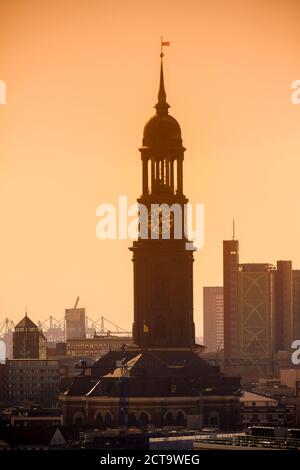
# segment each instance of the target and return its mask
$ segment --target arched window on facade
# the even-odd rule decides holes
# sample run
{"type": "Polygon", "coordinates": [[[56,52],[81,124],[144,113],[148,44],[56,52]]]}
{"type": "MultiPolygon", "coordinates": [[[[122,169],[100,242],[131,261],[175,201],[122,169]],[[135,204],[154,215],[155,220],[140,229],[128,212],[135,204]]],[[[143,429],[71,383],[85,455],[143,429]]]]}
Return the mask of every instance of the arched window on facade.
{"type": "Polygon", "coordinates": [[[108,412],[105,413],[104,422],[104,426],[105,428],[109,428],[112,427],[112,415],[108,412]]]}
{"type": "Polygon", "coordinates": [[[130,427],[131,426],[136,426],[137,424],[137,418],[134,412],[130,412],[128,415],[127,425],[130,427]]]}
{"type": "Polygon", "coordinates": [[[139,421],[139,425],[144,429],[146,429],[149,423],[149,417],[147,413],[143,412],[140,414],[139,421]]]}
{"type": "Polygon", "coordinates": [[[174,426],[174,417],[172,412],[170,411],[168,411],[165,416],[164,421],[164,425],[167,426],[174,426]]]}
{"type": "Polygon", "coordinates": [[[176,426],[180,426],[182,427],[186,425],[186,422],[185,417],[182,411],[178,411],[176,415],[176,420],[175,422],[176,426]]]}
{"type": "Polygon", "coordinates": [[[78,425],[76,426],[81,426],[85,425],[86,420],[85,417],[84,413],[80,411],[76,412],[75,412],[73,416],[73,424],[78,425]]]}

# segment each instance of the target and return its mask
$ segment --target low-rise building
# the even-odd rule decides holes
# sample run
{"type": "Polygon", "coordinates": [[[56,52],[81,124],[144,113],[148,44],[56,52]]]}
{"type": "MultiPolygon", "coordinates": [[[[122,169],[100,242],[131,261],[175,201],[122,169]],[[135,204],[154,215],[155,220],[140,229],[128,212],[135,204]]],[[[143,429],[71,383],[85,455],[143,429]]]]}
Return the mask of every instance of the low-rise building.
{"type": "Polygon", "coordinates": [[[284,369],[280,370],[280,378],[281,384],[283,384],[295,390],[295,396],[296,396],[300,397],[300,369],[284,369]]]}
{"type": "Polygon", "coordinates": [[[60,409],[52,408],[48,409],[44,408],[32,408],[26,409],[23,408],[12,411],[10,418],[10,425],[13,426],[39,427],[44,426],[58,426],[63,424],[63,420],[62,413],[60,409]]]}
{"type": "Polygon", "coordinates": [[[60,375],[59,362],[56,360],[22,359],[15,359],[11,360],[7,360],[5,368],[5,388],[6,402],[15,405],[21,405],[35,403],[41,404],[43,406],[54,406],[57,402],[57,396],[59,392],[60,375]]]}
{"type": "Polygon", "coordinates": [[[116,351],[120,351],[123,345],[131,345],[133,341],[131,336],[126,336],[105,335],[101,336],[96,334],[93,338],[79,339],[71,339],[67,340],[66,348],[67,356],[80,357],[85,356],[97,360],[103,356],[103,355],[111,350],[116,351]]]}
{"type": "Polygon", "coordinates": [[[63,428],[55,426],[33,427],[13,426],[5,427],[0,427],[0,448],[19,450],[39,450],[62,449],[67,448],[67,438],[65,437],[63,428]]]}
{"type": "Polygon", "coordinates": [[[280,400],[275,399],[268,396],[250,392],[245,392],[240,399],[240,410],[241,426],[243,430],[251,426],[259,425],[280,426],[289,426],[294,424],[295,416],[295,406],[283,404],[280,400]]]}

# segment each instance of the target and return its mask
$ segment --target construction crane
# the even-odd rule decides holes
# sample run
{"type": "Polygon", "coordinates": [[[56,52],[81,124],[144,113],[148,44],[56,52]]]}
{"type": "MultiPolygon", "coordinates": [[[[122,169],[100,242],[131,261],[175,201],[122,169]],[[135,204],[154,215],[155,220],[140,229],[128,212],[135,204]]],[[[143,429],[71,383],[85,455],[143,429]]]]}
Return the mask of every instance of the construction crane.
{"type": "Polygon", "coordinates": [[[125,335],[129,336],[132,334],[131,331],[128,331],[122,328],[109,320],[106,317],[102,316],[98,320],[94,321],[94,320],[88,317],[86,317],[86,330],[93,329],[94,329],[95,334],[98,334],[102,336],[109,335],[125,335]]]}
{"type": "MultiPolygon", "coordinates": [[[[91,338],[95,335],[106,336],[114,335],[119,337],[126,336],[131,336],[132,332],[125,329],[117,325],[102,315],[98,320],[93,320],[92,318],[86,317],[86,330],[87,338],[91,338]]],[[[38,329],[42,331],[50,342],[61,342],[65,341],[65,318],[58,319],[51,315],[43,321],[37,321],[38,329]]],[[[13,321],[5,317],[5,321],[0,321],[0,338],[2,338],[14,331],[15,326],[13,321]]],[[[79,301],[79,296],[75,300],[74,308],[77,308],[79,301]]]]}
{"type": "Polygon", "coordinates": [[[53,342],[63,342],[64,340],[64,319],[58,320],[53,316],[52,315],[42,322],[40,321],[37,322],[37,327],[38,325],[39,330],[43,331],[48,341],[53,342]]]}
{"type": "Polygon", "coordinates": [[[44,331],[48,331],[49,329],[62,328],[64,325],[64,319],[58,320],[53,316],[51,314],[47,319],[42,322],[40,321],[37,322],[38,328],[43,330],[44,331]]]}
{"type": "Polygon", "coordinates": [[[7,317],[4,321],[0,323],[0,337],[2,337],[6,336],[9,332],[14,330],[14,323],[13,321],[8,319],[7,317]]]}

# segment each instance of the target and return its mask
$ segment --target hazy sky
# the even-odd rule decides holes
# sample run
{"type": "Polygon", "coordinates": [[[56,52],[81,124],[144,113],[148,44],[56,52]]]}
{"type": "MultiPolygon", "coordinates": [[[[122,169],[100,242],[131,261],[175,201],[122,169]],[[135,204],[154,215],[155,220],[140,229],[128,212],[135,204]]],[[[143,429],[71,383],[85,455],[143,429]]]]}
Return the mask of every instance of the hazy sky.
{"type": "Polygon", "coordinates": [[[0,0],[0,77],[7,85],[7,105],[0,105],[0,212],[1,216],[0,253],[0,320],[7,316],[15,321],[21,319],[26,306],[32,320],[44,320],[51,314],[59,320],[78,295],[89,316],[99,318],[102,314],[126,329],[131,327],[133,290],[130,241],[101,241],[96,238],[96,207],[103,202],[117,203],[119,195],[127,195],[132,203],[141,192],[141,164],[139,151],[144,123],[153,113],[158,88],[160,35],[172,42],[165,56],[165,77],[170,113],[180,121],[185,146],[184,189],[191,202],[205,204],[205,248],[196,254],[194,269],[194,315],[198,332],[202,330],[202,286],[222,284],[222,240],[231,237],[232,218],[236,218],[236,229],[242,262],[274,262],[278,259],[292,259],[295,267],[300,268],[300,219],[299,215],[300,185],[300,105],[291,104],[291,82],[300,78],[300,5],[298,1],[154,0],[0,0]]]}

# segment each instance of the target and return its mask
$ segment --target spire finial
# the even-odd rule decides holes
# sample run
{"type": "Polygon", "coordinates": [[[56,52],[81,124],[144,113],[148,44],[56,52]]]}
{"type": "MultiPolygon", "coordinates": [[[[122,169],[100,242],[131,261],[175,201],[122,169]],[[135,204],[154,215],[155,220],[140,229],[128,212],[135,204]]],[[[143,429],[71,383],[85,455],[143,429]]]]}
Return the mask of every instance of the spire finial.
{"type": "Polygon", "coordinates": [[[168,108],[170,107],[166,100],[166,94],[164,84],[163,62],[163,58],[164,56],[163,51],[163,47],[171,45],[170,44],[170,42],[163,41],[163,39],[161,36],[161,51],[160,56],[161,60],[160,75],[160,80],[158,96],[158,101],[156,105],[155,106],[157,114],[161,115],[163,114],[167,114],[168,112],[168,108]]]}
{"type": "Polygon", "coordinates": [[[233,219],[233,229],[232,240],[235,240],[235,219],[233,219]]]}

